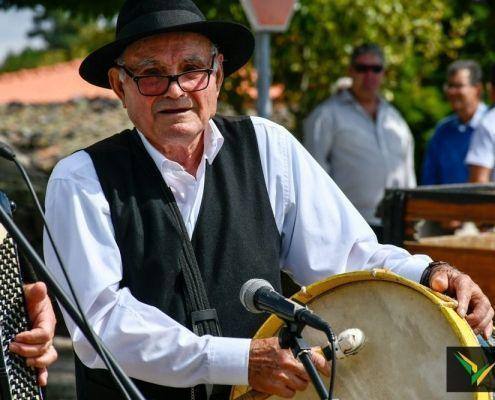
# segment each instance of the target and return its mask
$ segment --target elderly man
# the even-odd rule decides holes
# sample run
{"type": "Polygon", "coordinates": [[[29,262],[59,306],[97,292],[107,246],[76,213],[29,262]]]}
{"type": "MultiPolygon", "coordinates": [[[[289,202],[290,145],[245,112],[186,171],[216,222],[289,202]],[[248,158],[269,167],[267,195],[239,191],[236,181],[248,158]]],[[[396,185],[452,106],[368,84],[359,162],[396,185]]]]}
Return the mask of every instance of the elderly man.
{"type": "Polygon", "coordinates": [[[397,110],[378,94],[384,78],[384,56],[381,49],[376,44],[364,44],[354,49],[348,74],[353,79],[351,88],[331,97],[318,106],[304,122],[304,145],[336,183],[381,239],[382,232],[381,221],[376,215],[377,207],[383,197],[385,188],[403,187],[407,188],[416,186],[414,170],[413,138],[407,125],[397,110]]]}
{"type": "MultiPolygon", "coordinates": [[[[242,66],[250,57],[255,43],[250,32],[239,24],[206,20],[192,1],[156,0],[127,0],[119,14],[116,40],[87,56],[80,69],[81,77],[94,84],[114,89],[136,128],[111,137],[61,160],[50,177],[46,199],[47,216],[88,319],[147,398],[174,399],[205,398],[204,384],[228,385],[249,383],[255,390],[289,397],[308,386],[308,375],[289,351],[280,349],[277,338],[250,340],[262,321],[259,315],[246,313],[237,297],[241,285],[251,278],[264,278],[280,290],[280,267],[289,271],[300,284],[307,284],[344,271],[385,266],[412,279],[458,295],[460,311],[478,331],[488,336],[493,312],[486,297],[468,277],[448,266],[428,266],[431,260],[424,256],[411,256],[404,250],[378,244],[370,228],[331,180],[289,132],[273,122],[254,117],[216,117],[217,100],[224,78],[242,66]]],[[[67,319],[79,361],[77,378],[79,399],[122,399],[99,360],[76,327],[67,319]]],[[[44,255],[57,275],[61,274],[48,244],[44,255]]],[[[320,370],[328,372],[326,361],[315,352],[312,357],[320,370]]],[[[215,398],[228,399],[228,388],[214,386],[215,398]]]]}
{"type": "Polygon", "coordinates": [[[449,65],[447,72],[447,82],[445,86],[445,91],[454,113],[440,122],[436,128],[435,132],[428,145],[423,165],[421,184],[426,185],[458,183],[468,182],[469,173],[465,161],[473,131],[477,128],[487,109],[486,105],[481,101],[482,85],[482,72],[478,63],[472,60],[458,60],[449,65]]]}
{"type": "MultiPolygon", "coordinates": [[[[482,183],[495,182],[495,109],[493,108],[486,113],[485,117],[474,133],[470,145],[465,161],[469,168],[469,181],[475,183],[482,183]]],[[[492,66],[490,80],[490,90],[491,100],[495,103],[495,64],[492,66]]]]}

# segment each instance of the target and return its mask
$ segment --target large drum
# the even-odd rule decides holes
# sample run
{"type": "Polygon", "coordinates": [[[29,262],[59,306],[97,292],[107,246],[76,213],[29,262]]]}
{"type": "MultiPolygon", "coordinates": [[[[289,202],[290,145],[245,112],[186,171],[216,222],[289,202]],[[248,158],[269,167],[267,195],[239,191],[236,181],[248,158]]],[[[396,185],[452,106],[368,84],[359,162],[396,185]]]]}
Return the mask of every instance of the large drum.
{"type": "MultiPolygon", "coordinates": [[[[337,361],[336,379],[334,398],[342,400],[359,400],[363,399],[382,400],[404,399],[411,400],[443,400],[466,399],[487,400],[491,397],[486,393],[446,393],[446,346],[479,346],[476,337],[468,325],[455,311],[456,303],[452,299],[433,292],[423,286],[385,270],[375,270],[341,274],[310,286],[296,294],[293,299],[306,305],[329,322],[336,334],[348,328],[359,328],[366,334],[366,344],[356,355],[337,361]]],[[[281,320],[272,316],[265,322],[254,338],[265,338],[277,335],[283,324],[281,320]]],[[[324,346],[327,340],[322,334],[311,328],[305,328],[302,335],[313,346],[324,346]]],[[[298,399],[318,400],[318,395],[311,385],[305,392],[300,392],[293,398],[298,399]]],[[[245,394],[251,390],[247,387],[237,386],[233,388],[231,399],[244,398],[255,398],[245,394]]],[[[328,377],[323,378],[328,388],[328,377]]],[[[279,399],[273,395],[270,400],[279,399]]]]}

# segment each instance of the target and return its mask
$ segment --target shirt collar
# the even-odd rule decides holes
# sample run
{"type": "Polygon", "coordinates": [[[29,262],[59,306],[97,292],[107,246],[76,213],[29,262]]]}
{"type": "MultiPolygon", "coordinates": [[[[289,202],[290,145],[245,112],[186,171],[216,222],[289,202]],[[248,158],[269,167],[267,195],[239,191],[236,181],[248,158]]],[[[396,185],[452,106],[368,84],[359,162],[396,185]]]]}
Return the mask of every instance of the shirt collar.
{"type": "MultiPolygon", "coordinates": [[[[208,162],[211,165],[223,145],[224,138],[211,118],[208,125],[205,130],[203,138],[204,142],[204,147],[203,156],[208,162]]],[[[143,133],[136,128],[146,150],[161,172],[165,169],[183,170],[183,167],[175,161],[170,160],[166,157],[153,146],[144,135],[143,133]]]]}
{"type": "MultiPolygon", "coordinates": [[[[488,109],[487,105],[485,103],[481,102],[480,103],[477,108],[475,113],[472,118],[468,121],[466,125],[470,126],[471,128],[476,129],[484,115],[488,109]]],[[[458,118],[459,124],[462,124],[459,119],[458,118]]]]}
{"type": "MultiPolygon", "coordinates": [[[[350,89],[346,89],[342,91],[341,91],[339,95],[342,101],[346,103],[350,103],[361,106],[360,105],[360,104],[352,93],[350,89]]],[[[378,96],[378,101],[379,99],[378,107],[380,108],[386,105],[386,104],[383,100],[383,99],[379,94],[378,96]]]]}

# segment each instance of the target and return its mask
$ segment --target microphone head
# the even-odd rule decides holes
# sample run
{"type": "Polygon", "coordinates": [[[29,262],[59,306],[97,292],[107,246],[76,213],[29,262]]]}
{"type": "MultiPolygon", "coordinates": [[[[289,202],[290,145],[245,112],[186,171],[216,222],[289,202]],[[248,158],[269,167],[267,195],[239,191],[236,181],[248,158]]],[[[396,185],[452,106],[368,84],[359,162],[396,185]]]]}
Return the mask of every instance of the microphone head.
{"type": "Polygon", "coordinates": [[[0,142],[0,157],[4,158],[10,161],[14,161],[15,155],[14,151],[12,150],[10,146],[3,142],[0,142]]]}
{"type": "Polygon", "coordinates": [[[263,311],[258,309],[255,304],[254,299],[255,294],[258,290],[262,288],[266,288],[270,290],[274,290],[273,286],[267,281],[263,279],[251,279],[244,283],[240,290],[240,301],[247,311],[254,313],[262,313],[263,311]]]}

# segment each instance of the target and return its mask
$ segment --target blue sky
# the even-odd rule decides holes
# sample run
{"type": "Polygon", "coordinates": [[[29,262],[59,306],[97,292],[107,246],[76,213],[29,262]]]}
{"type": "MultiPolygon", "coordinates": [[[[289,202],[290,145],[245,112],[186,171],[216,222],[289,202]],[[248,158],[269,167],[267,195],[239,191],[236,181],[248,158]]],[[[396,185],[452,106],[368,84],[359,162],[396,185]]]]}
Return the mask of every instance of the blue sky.
{"type": "Polygon", "coordinates": [[[22,9],[20,10],[12,9],[7,11],[0,11],[0,61],[3,61],[4,58],[9,51],[18,51],[30,44],[33,46],[40,46],[41,42],[26,38],[26,32],[30,29],[32,22],[31,23],[32,11],[28,9],[22,9]]]}

